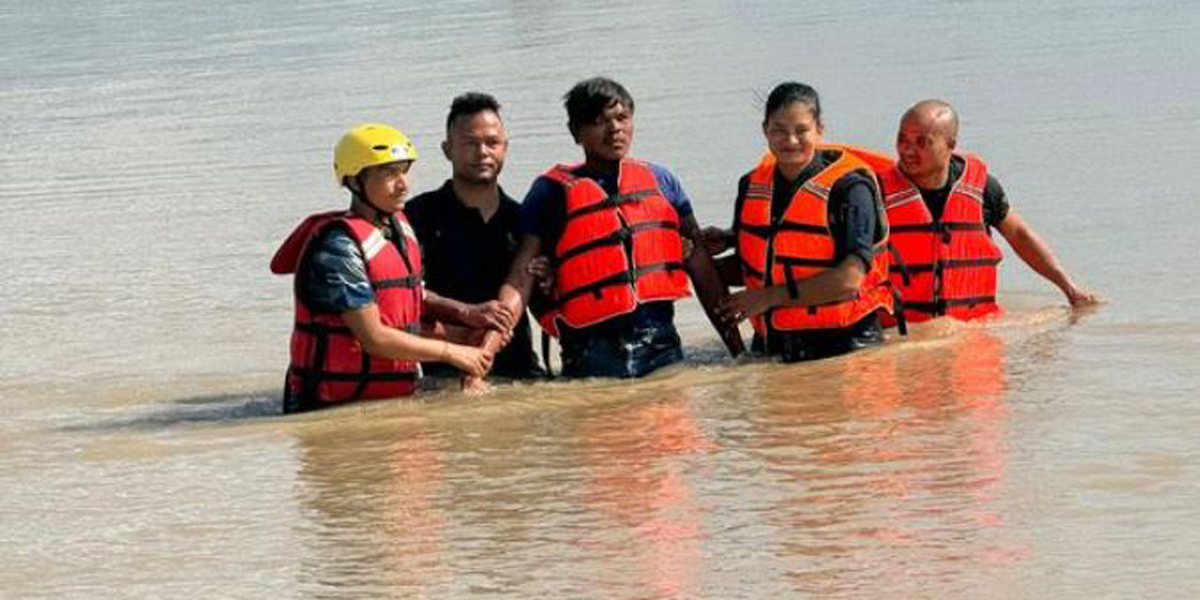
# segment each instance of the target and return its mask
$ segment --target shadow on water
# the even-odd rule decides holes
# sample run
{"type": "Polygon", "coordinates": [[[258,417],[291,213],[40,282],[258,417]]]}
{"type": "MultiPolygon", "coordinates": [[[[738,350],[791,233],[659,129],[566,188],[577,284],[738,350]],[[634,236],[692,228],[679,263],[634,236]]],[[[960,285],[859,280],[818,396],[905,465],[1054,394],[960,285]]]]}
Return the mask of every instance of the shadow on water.
{"type": "Polygon", "coordinates": [[[154,430],[181,425],[226,422],[280,416],[282,403],[277,391],[264,391],[248,395],[243,393],[200,396],[173,400],[169,404],[136,414],[111,417],[89,422],[61,427],[58,431],[73,432],[93,432],[127,430],[154,430]]]}

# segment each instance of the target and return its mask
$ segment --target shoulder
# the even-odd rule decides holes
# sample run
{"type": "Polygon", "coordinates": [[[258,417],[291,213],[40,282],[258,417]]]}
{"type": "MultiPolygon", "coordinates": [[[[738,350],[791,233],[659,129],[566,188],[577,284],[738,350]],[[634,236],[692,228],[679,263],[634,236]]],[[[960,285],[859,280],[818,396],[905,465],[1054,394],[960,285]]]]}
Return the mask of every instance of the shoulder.
{"type": "Polygon", "coordinates": [[[414,215],[427,215],[434,211],[441,203],[446,198],[451,183],[447,180],[444,185],[436,189],[427,191],[417,195],[406,202],[404,206],[404,213],[411,218],[414,215]]]}
{"type": "Polygon", "coordinates": [[[539,175],[530,186],[523,200],[523,204],[528,205],[538,205],[544,203],[549,199],[563,196],[563,189],[561,185],[548,177],[544,175],[539,175]]]}
{"type": "Polygon", "coordinates": [[[357,242],[343,223],[336,221],[328,224],[317,235],[313,241],[312,246],[314,254],[324,254],[332,256],[353,257],[361,257],[361,251],[357,242]]]}
{"type": "Polygon", "coordinates": [[[679,212],[681,217],[686,217],[692,213],[690,200],[680,180],[674,173],[664,166],[655,163],[645,162],[655,177],[656,182],[664,196],[679,212]]]}

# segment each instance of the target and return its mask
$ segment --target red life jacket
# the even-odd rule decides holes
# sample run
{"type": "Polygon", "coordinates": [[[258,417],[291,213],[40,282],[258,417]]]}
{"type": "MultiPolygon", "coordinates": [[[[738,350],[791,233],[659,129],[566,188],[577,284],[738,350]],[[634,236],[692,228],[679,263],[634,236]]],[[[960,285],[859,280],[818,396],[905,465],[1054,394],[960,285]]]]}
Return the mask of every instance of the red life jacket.
{"type": "MultiPolygon", "coordinates": [[[[860,157],[860,150],[843,146],[823,145],[817,152],[837,153],[836,159],[797,190],[778,222],[772,222],[771,206],[774,189],[775,158],[768,153],[750,175],[748,187],[736,220],[737,250],[741,260],[744,280],[748,288],[759,288],[784,284],[789,280],[800,282],[835,266],[835,242],[829,228],[827,203],[833,184],[848,173],[859,172],[874,180],[873,165],[880,156],[860,157]]],[[[887,227],[882,205],[877,202],[880,232],[871,266],[854,298],[818,306],[778,307],[750,319],[757,333],[765,337],[768,330],[793,331],[847,328],[877,310],[892,311],[894,301],[888,281],[887,227]]]]}
{"type": "Polygon", "coordinates": [[[997,266],[1003,254],[990,237],[983,215],[983,194],[987,180],[987,165],[972,155],[960,155],[965,161],[963,172],[953,185],[939,222],[935,222],[918,189],[895,167],[880,175],[892,238],[902,263],[892,267],[891,281],[900,290],[906,319],[910,321],[925,321],[941,315],[948,315],[961,320],[975,319],[1000,311],[995,298],[997,283],[997,266]]]}
{"type": "Polygon", "coordinates": [[[633,311],[642,303],[683,298],[690,294],[688,278],[683,268],[683,248],[679,215],[659,189],[654,173],[647,163],[627,159],[620,162],[617,194],[611,196],[591,178],[576,176],[573,172],[580,165],[557,165],[542,176],[564,187],[566,208],[564,228],[553,249],[552,259],[555,272],[553,298],[555,309],[539,317],[543,329],[557,336],[557,319],[574,328],[587,327],[633,311]]]}
{"type": "MultiPolygon", "coordinates": [[[[367,353],[339,314],[314,311],[306,302],[298,276],[295,283],[295,326],[291,337],[290,356],[285,392],[285,409],[294,402],[299,410],[348,401],[411,395],[420,376],[419,363],[373,356],[367,353]]],[[[404,233],[402,248],[384,238],[374,224],[351,213],[340,211],[310,216],[289,236],[273,258],[270,269],[277,274],[297,273],[309,256],[311,243],[330,227],[341,227],[354,239],[366,260],[367,273],[382,322],[385,326],[415,332],[419,329],[423,301],[421,254],[415,235],[401,213],[394,215],[404,233]]]]}

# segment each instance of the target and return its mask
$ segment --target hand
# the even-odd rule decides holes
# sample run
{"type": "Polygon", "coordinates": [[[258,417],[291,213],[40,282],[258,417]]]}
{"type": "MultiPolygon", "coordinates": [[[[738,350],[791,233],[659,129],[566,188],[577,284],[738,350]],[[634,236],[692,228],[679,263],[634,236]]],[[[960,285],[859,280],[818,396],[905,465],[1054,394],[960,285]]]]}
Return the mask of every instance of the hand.
{"type": "Polygon", "coordinates": [[[492,385],[484,379],[472,376],[466,376],[462,378],[461,387],[462,392],[467,395],[481,395],[491,391],[492,385]]]}
{"type": "Polygon", "coordinates": [[[730,235],[728,231],[715,226],[708,226],[701,229],[701,241],[710,254],[715,256],[725,251],[730,247],[729,240],[730,235]]]}
{"type": "Polygon", "coordinates": [[[550,265],[550,259],[546,256],[536,256],[527,263],[526,271],[530,274],[534,276],[541,291],[548,296],[552,294],[554,282],[554,272],[550,265]]]}
{"type": "Polygon", "coordinates": [[[758,315],[775,306],[782,304],[782,300],[778,299],[778,292],[784,288],[769,287],[767,288],[748,288],[732,294],[722,302],[718,309],[721,318],[728,323],[737,323],[749,317],[758,315]]]}
{"type": "Polygon", "coordinates": [[[494,358],[493,353],[477,347],[467,346],[446,342],[446,347],[444,353],[444,361],[470,376],[481,378],[490,370],[494,358]]]}
{"type": "Polygon", "coordinates": [[[515,327],[517,320],[511,309],[495,299],[482,303],[466,305],[460,316],[462,323],[474,328],[486,328],[505,331],[515,327]]]}
{"type": "Polygon", "coordinates": [[[1095,305],[1105,302],[1102,298],[1095,294],[1075,287],[1072,287],[1066,291],[1066,296],[1072,308],[1081,308],[1095,305]]]}

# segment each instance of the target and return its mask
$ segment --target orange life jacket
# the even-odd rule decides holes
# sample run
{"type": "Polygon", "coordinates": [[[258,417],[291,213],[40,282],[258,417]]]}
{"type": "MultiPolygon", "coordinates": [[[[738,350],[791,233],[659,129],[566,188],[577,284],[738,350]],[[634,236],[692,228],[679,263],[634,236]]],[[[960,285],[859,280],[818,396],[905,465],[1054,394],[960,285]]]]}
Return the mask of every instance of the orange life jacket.
{"type": "MultiPolygon", "coordinates": [[[[290,360],[285,389],[285,410],[294,405],[298,411],[346,401],[404,396],[412,393],[420,376],[419,362],[389,359],[368,354],[345,323],[340,313],[317,312],[305,300],[301,281],[297,276],[295,284],[295,326],[291,337],[290,360]]],[[[421,252],[415,236],[401,213],[394,215],[402,230],[402,246],[389,242],[371,222],[348,212],[341,211],[313,215],[301,223],[278,250],[270,266],[276,274],[296,273],[309,256],[311,243],[330,227],[341,227],[354,239],[366,260],[366,268],[382,323],[388,327],[413,332],[419,330],[423,299],[421,252]]]]}
{"type": "Polygon", "coordinates": [[[895,167],[883,173],[880,179],[893,242],[901,259],[900,263],[892,266],[891,281],[900,290],[906,319],[910,321],[925,321],[941,315],[949,315],[961,320],[980,318],[1000,311],[995,296],[997,284],[997,266],[1003,254],[990,237],[983,215],[983,194],[987,180],[987,166],[975,156],[961,155],[966,165],[948,196],[940,221],[935,222],[918,189],[895,167]]]}
{"type": "MultiPolygon", "coordinates": [[[[853,172],[859,172],[874,180],[873,165],[879,157],[860,158],[858,149],[842,146],[820,146],[817,151],[838,154],[836,159],[797,190],[778,222],[771,222],[775,158],[768,153],[750,174],[748,187],[736,220],[737,248],[741,260],[744,280],[748,288],[759,288],[784,284],[789,280],[800,282],[835,266],[835,242],[829,228],[827,203],[832,186],[842,177],[853,172]]],[[[894,301],[888,282],[887,226],[882,207],[877,200],[880,232],[872,265],[854,298],[818,306],[774,308],[751,319],[757,334],[765,336],[768,330],[793,331],[847,328],[877,310],[892,311],[894,301]]]]}
{"type": "Polygon", "coordinates": [[[554,309],[540,316],[541,327],[556,336],[558,319],[573,328],[587,327],[633,311],[642,303],[678,299],[690,294],[687,275],[683,269],[683,249],[679,215],[659,189],[654,173],[648,164],[628,159],[620,162],[617,194],[611,196],[594,180],[573,174],[580,165],[558,165],[545,172],[544,177],[563,186],[566,205],[564,229],[553,247],[554,287],[552,297],[554,309]]]}

